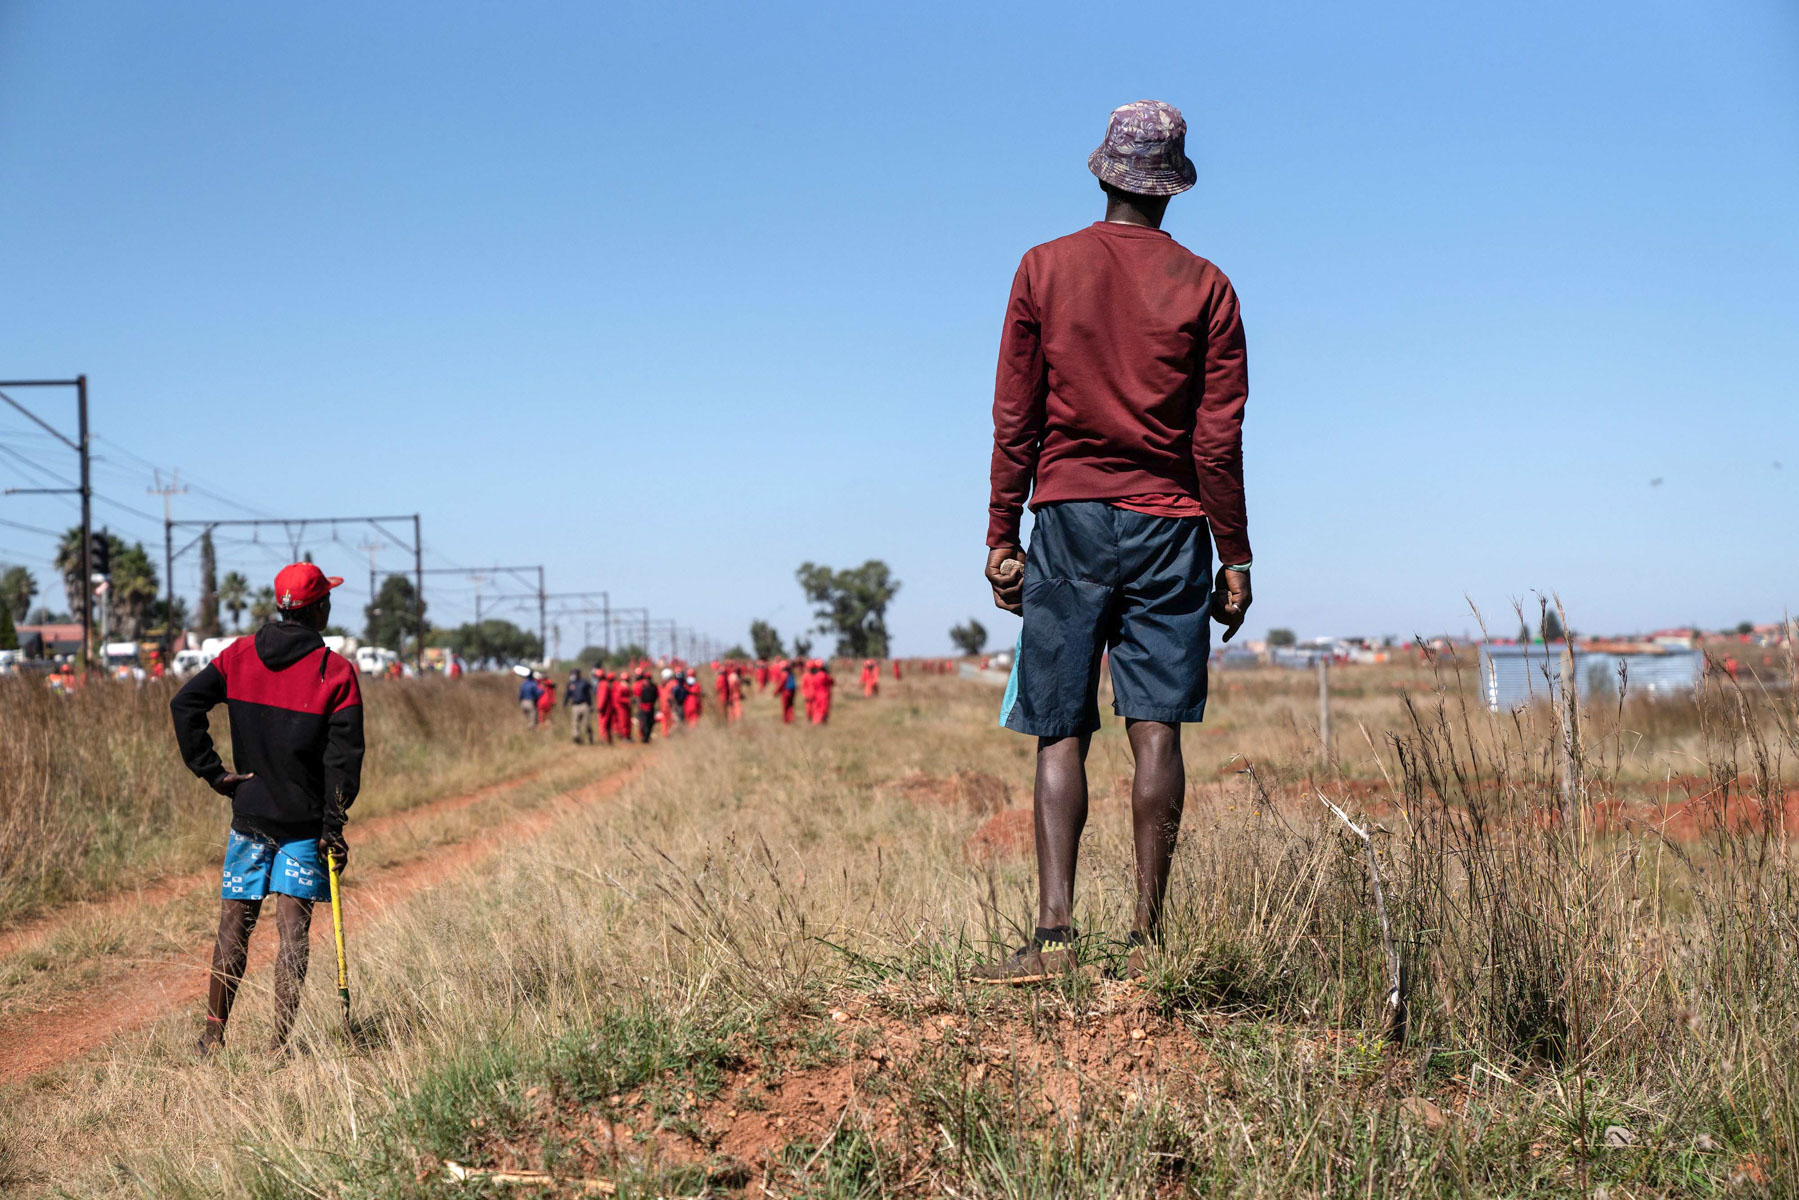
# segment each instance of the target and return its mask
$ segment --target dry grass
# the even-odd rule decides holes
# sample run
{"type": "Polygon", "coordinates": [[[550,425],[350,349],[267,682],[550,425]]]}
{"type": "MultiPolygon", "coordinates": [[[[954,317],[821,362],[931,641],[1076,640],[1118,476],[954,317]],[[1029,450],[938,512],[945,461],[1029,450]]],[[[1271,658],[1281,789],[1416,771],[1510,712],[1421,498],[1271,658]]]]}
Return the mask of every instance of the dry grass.
{"type": "MultiPolygon", "coordinates": [[[[922,802],[917,780],[977,771],[1028,797],[1030,743],[992,727],[993,692],[951,680],[911,680],[869,705],[851,699],[828,731],[775,727],[761,701],[746,726],[685,735],[616,798],[582,810],[373,925],[353,928],[360,1046],[343,1041],[325,982],[311,986],[296,1059],[275,1071],[246,1051],[202,1067],[184,1057],[198,1014],[184,1013],[30,1085],[0,1121],[0,1185],[73,1194],[417,1196],[485,1194],[445,1180],[442,1159],[618,1179],[627,1194],[928,1195],[1593,1195],[1661,1196],[1798,1192],[1799,909],[1782,825],[1714,827],[1695,842],[1559,822],[1558,724],[1543,713],[1497,718],[1469,706],[1453,672],[1372,668],[1340,672],[1337,766],[1326,770],[1307,734],[1313,681],[1271,672],[1220,678],[1215,722],[1189,731],[1190,809],[1171,902],[1172,940],[1143,988],[1079,979],[1047,991],[993,994],[960,982],[969,960],[1007,944],[1031,911],[1033,873],[1024,859],[974,860],[966,850],[986,804],[922,802]],[[1314,788],[1371,821],[1408,978],[1406,1036],[1389,1036],[1384,959],[1361,848],[1321,813],[1314,788]]],[[[1790,704],[1713,684],[1702,703],[1613,714],[1590,714],[1579,749],[1585,805],[1654,800],[1653,781],[1682,775],[1716,811],[1776,810],[1792,780],[1795,726],[1790,704]]],[[[1096,740],[1079,920],[1100,958],[1129,918],[1128,745],[1112,725],[1096,740]]],[[[269,1001],[261,978],[247,987],[235,1044],[257,1046],[269,1001]]]]}
{"type": "MultiPolygon", "coordinates": [[[[0,907],[0,927],[34,911],[72,898],[85,898],[209,863],[230,813],[226,803],[181,769],[168,712],[174,681],[161,681],[140,687],[99,682],[67,697],[52,693],[33,678],[0,677],[0,907]]],[[[534,739],[503,705],[512,685],[506,679],[477,677],[455,684],[439,680],[365,682],[368,753],[358,817],[396,811],[445,792],[475,787],[520,770],[541,753],[543,739],[534,739]]],[[[222,708],[214,713],[214,735],[229,762],[228,730],[222,708]]]]}

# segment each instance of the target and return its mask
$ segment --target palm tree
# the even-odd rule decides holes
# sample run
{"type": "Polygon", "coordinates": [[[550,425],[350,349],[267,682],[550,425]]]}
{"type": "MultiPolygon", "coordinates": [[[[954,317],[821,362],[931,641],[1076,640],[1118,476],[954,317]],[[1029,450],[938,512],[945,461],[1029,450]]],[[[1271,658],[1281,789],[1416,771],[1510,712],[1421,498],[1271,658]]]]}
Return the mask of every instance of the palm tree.
{"type": "Polygon", "coordinates": [[[63,580],[69,611],[77,615],[81,612],[84,599],[88,593],[88,584],[83,578],[84,559],[81,526],[75,526],[67,531],[58,546],[53,564],[63,580]]]}
{"type": "Polygon", "coordinates": [[[23,566],[11,566],[0,577],[0,606],[8,609],[15,623],[24,623],[30,608],[30,602],[38,591],[37,583],[31,572],[23,566]]]}
{"type": "Polygon", "coordinates": [[[253,600],[250,605],[252,620],[259,625],[273,619],[276,612],[276,596],[272,587],[266,586],[256,592],[253,600]]]}
{"type": "Polygon", "coordinates": [[[240,572],[232,571],[225,575],[219,586],[218,593],[219,603],[232,615],[233,633],[241,632],[241,617],[248,604],[249,586],[246,578],[240,572]]]}
{"type": "Polygon", "coordinates": [[[122,637],[133,640],[141,636],[149,621],[150,611],[158,596],[159,584],[157,573],[141,542],[113,552],[111,564],[111,585],[109,595],[122,637]]]}

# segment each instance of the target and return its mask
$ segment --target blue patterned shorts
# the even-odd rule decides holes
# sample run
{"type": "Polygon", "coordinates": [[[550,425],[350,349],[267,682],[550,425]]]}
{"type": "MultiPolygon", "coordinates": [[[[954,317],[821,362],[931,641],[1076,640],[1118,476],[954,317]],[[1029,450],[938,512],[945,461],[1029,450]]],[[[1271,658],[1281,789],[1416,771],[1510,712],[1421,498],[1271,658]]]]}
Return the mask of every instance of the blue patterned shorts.
{"type": "Polygon", "coordinates": [[[275,844],[232,830],[229,834],[223,870],[221,898],[229,900],[260,900],[272,892],[307,900],[329,900],[329,884],[316,837],[275,844]]]}

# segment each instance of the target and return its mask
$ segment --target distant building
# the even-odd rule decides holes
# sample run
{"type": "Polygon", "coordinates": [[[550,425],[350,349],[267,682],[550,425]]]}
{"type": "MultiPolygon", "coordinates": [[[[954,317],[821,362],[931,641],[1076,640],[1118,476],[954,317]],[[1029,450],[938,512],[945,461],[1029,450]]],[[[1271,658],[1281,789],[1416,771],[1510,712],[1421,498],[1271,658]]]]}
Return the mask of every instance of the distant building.
{"type": "Polygon", "coordinates": [[[59,623],[55,624],[20,625],[16,631],[26,657],[41,658],[76,655],[81,650],[82,626],[77,623],[59,623]]]}
{"type": "MultiPolygon", "coordinates": [[[[1705,656],[1697,650],[1664,644],[1659,639],[1651,642],[1592,642],[1575,644],[1572,676],[1582,702],[1618,697],[1621,688],[1626,696],[1671,696],[1694,692],[1703,678],[1705,656]]],[[[1541,700],[1557,700],[1560,695],[1563,642],[1543,644],[1481,644],[1479,666],[1482,692],[1491,711],[1507,711],[1541,700]]]]}

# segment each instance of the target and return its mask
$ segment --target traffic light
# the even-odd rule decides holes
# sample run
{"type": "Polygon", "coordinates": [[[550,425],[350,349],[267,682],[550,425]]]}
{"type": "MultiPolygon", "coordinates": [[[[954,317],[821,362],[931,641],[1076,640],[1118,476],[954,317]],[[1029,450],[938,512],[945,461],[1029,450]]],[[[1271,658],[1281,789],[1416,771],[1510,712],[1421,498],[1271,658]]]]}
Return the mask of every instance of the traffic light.
{"type": "Polygon", "coordinates": [[[93,575],[110,576],[110,536],[103,530],[91,534],[90,551],[90,568],[93,575]]]}

